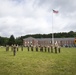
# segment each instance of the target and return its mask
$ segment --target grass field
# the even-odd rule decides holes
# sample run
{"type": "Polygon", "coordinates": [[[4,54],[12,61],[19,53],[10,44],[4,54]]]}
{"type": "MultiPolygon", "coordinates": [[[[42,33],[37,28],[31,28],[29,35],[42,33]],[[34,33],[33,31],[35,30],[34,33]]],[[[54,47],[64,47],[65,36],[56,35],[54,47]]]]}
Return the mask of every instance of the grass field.
{"type": "Polygon", "coordinates": [[[76,48],[61,48],[61,53],[55,54],[56,53],[41,52],[37,52],[35,51],[33,52],[29,51],[29,53],[25,47],[23,52],[22,50],[21,52],[20,48],[19,50],[16,54],[16,56],[13,56],[13,52],[11,50],[7,52],[6,52],[4,47],[2,48],[0,48],[0,75],[76,75],[76,48]]]}

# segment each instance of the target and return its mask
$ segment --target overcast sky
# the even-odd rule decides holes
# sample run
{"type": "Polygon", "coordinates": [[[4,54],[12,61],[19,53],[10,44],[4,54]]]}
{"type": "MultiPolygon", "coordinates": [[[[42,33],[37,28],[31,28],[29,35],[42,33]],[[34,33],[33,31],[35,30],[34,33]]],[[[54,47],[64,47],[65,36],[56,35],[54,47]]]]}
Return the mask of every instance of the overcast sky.
{"type": "Polygon", "coordinates": [[[76,0],[0,0],[0,36],[6,37],[10,37],[10,35],[14,35],[16,37],[23,36],[29,34],[45,34],[52,33],[52,24],[53,26],[53,32],[63,32],[76,31],[76,0]],[[57,14],[53,13],[52,9],[59,11],[59,13],[57,14]]]}

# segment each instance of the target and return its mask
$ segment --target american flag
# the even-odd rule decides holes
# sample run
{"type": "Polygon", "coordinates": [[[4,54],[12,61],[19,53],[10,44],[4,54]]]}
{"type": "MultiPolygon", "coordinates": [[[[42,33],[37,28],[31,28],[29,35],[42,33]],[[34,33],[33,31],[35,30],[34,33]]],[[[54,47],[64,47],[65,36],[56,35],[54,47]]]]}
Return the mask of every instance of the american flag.
{"type": "Polygon", "coordinates": [[[57,14],[59,12],[56,10],[52,10],[54,11],[52,12],[57,14]]]}

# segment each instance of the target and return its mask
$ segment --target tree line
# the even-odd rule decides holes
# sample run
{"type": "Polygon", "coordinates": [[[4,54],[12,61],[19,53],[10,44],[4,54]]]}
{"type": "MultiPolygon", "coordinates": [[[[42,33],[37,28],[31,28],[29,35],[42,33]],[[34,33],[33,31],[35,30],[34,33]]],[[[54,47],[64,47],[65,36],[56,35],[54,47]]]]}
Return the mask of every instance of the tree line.
{"type": "MultiPolygon", "coordinates": [[[[11,35],[10,38],[5,37],[1,37],[0,35],[0,46],[4,46],[8,44],[9,45],[15,44],[22,45],[23,43],[23,39],[30,37],[37,38],[52,38],[52,33],[48,34],[36,34],[30,35],[32,34],[28,35],[22,36],[15,38],[14,35],[11,35]]],[[[60,33],[54,33],[54,38],[75,38],[76,36],[76,32],[72,31],[68,32],[64,32],[60,33]]]]}
{"type": "MultiPolygon", "coordinates": [[[[76,32],[70,31],[71,32],[66,32],[58,33],[54,33],[54,37],[57,38],[69,38],[76,37],[76,32]]],[[[39,34],[27,35],[21,37],[23,38],[31,37],[38,38],[52,38],[52,33],[48,34],[39,34]]]]}
{"type": "Polygon", "coordinates": [[[15,44],[22,45],[23,43],[23,39],[21,37],[15,38],[14,35],[11,35],[10,38],[5,37],[1,37],[0,35],[0,46],[4,46],[9,45],[11,46],[13,44],[14,45],[15,44]]]}

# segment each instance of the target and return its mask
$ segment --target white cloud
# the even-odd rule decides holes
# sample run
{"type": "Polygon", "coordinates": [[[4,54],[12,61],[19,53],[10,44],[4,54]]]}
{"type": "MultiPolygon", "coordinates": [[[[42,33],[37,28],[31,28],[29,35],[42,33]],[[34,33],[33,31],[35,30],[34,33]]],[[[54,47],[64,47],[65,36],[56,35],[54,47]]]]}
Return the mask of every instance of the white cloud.
{"type": "Polygon", "coordinates": [[[76,6],[76,2],[75,0],[71,1],[73,0],[66,1],[62,0],[0,0],[0,36],[4,36],[8,37],[13,34],[16,37],[28,34],[43,33],[51,33],[52,31],[52,9],[59,10],[59,14],[56,15],[55,13],[53,16],[53,22],[54,28],[54,32],[63,32],[72,30],[76,31],[76,24],[75,26],[76,22],[75,23],[76,15],[76,9],[75,11],[76,6]]]}

